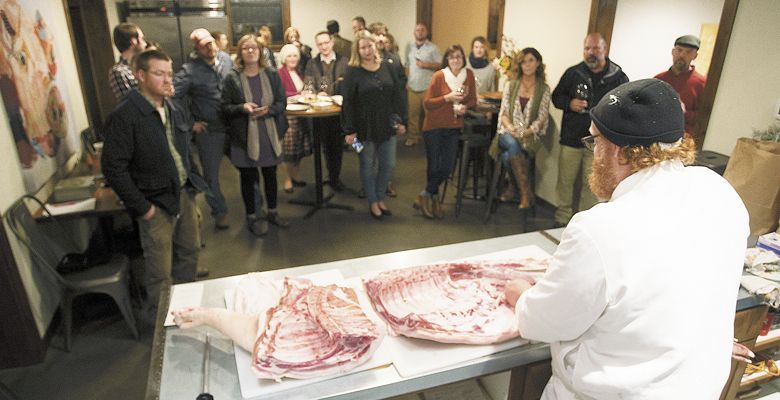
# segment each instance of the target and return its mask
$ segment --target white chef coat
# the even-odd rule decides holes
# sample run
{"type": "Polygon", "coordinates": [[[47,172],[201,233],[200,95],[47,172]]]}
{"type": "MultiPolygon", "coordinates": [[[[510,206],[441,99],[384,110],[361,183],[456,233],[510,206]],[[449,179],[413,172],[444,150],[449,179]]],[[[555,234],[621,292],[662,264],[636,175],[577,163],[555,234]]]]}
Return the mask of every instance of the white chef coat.
{"type": "Polygon", "coordinates": [[[703,167],[684,167],[680,161],[667,161],[634,173],[619,184],[610,201],[577,214],[568,225],[544,278],[519,298],[516,308],[521,336],[550,343],[553,375],[544,392],[543,399],[718,399],[729,373],[736,302],[749,228],[747,211],[736,192],[722,177],[703,167]]]}

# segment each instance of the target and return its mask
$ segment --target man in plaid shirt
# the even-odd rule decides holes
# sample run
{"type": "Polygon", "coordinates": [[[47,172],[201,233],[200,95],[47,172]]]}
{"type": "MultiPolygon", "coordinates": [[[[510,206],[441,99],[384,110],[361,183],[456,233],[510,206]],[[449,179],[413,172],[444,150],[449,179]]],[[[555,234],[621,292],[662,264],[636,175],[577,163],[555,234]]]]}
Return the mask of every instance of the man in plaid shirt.
{"type": "Polygon", "coordinates": [[[114,28],[113,35],[113,40],[115,45],[121,54],[118,62],[109,70],[109,82],[113,93],[119,102],[131,91],[137,87],[137,81],[130,68],[130,62],[132,57],[144,50],[146,46],[143,33],[139,27],[132,23],[121,23],[114,28]]]}

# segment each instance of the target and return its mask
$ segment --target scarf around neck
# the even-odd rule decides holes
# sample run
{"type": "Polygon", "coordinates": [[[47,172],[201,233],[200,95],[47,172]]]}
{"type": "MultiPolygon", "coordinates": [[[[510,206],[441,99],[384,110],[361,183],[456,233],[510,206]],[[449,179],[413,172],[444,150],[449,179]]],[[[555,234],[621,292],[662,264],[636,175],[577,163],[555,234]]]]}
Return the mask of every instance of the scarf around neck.
{"type": "Polygon", "coordinates": [[[476,69],[480,69],[485,67],[488,66],[489,62],[487,58],[487,57],[478,58],[474,57],[473,53],[469,55],[469,63],[472,68],[476,69]]]}
{"type": "MultiPolygon", "coordinates": [[[[268,75],[261,67],[258,74],[260,78],[262,93],[261,99],[255,99],[252,94],[247,75],[242,71],[240,76],[243,94],[247,102],[252,101],[262,106],[270,106],[273,101],[273,92],[268,75]]],[[[247,154],[250,159],[254,161],[258,160],[260,153],[260,131],[258,125],[259,119],[248,117],[247,132],[247,154]]],[[[281,153],[281,146],[278,136],[274,118],[267,115],[261,119],[265,124],[266,132],[274,152],[278,157],[281,153]]]]}
{"type": "Polygon", "coordinates": [[[456,91],[464,85],[467,75],[466,68],[462,68],[456,77],[449,67],[445,67],[447,68],[442,69],[444,76],[446,82],[451,91],[456,91]]]}

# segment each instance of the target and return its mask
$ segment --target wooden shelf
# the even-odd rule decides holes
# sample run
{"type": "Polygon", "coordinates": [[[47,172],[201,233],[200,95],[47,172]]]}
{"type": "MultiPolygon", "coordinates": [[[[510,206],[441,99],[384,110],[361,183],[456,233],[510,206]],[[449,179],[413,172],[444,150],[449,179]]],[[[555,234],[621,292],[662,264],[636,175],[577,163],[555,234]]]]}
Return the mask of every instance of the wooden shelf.
{"type": "Polygon", "coordinates": [[[754,348],[754,352],[759,352],[771,348],[776,347],[780,347],[780,328],[770,330],[766,336],[758,336],[754,348]]]}
{"type": "MultiPolygon", "coordinates": [[[[779,377],[768,374],[766,371],[760,371],[749,375],[745,374],[742,378],[740,384],[740,388],[743,389],[759,383],[773,379],[779,377]]],[[[779,360],[775,360],[776,363],[780,362],[779,360]]]]}

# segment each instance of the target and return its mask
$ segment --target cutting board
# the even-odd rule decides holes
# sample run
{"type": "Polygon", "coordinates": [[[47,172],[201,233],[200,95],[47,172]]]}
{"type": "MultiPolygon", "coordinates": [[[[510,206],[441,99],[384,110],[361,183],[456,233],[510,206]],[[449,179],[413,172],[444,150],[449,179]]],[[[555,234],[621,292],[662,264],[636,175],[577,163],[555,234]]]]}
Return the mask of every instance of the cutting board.
{"type": "MultiPolygon", "coordinates": [[[[285,378],[280,382],[267,379],[259,379],[251,369],[251,354],[234,344],[234,350],[241,393],[244,399],[254,398],[290,390],[314,383],[333,378],[336,376],[306,379],[293,379],[285,378]]],[[[351,282],[345,281],[340,271],[334,269],[306,275],[300,277],[310,279],[314,284],[323,285],[335,283],[341,286],[348,286],[359,289],[360,281],[354,278],[351,282]]],[[[367,362],[348,372],[350,374],[370,369],[389,365],[392,361],[392,345],[384,340],[379,348],[367,362]]],[[[376,315],[364,294],[361,298],[361,290],[356,290],[361,304],[368,317],[373,319],[380,327],[381,331],[385,332],[386,328],[383,322],[376,315]]],[[[229,310],[233,310],[233,290],[228,290],[225,294],[226,305],[229,310]]]]}
{"type": "MultiPolygon", "coordinates": [[[[399,336],[386,338],[385,341],[392,345],[393,363],[399,374],[404,378],[427,373],[443,369],[465,362],[509,349],[527,344],[528,340],[517,338],[499,344],[485,345],[469,345],[447,344],[420,339],[399,336]]],[[[478,260],[506,260],[521,259],[530,257],[540,259],[550,258],[549,254],[537,246],[532,245],[514,249],[475,256],[459,260],[447,260],[451,261],[478,260]]],[[[537,278],[544,274],[539,273],[537,278]]]]}

